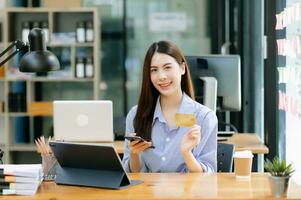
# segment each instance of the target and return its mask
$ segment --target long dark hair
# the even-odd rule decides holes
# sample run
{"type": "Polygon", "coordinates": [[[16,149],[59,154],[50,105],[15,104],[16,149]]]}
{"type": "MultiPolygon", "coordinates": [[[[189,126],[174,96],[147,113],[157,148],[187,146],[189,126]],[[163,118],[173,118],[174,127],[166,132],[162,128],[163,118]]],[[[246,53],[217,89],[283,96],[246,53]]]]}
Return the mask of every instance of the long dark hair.
{"type": "Polygon", "coordinates": [[[189,96],[194,100],[194,94],[192,82],[189,69],[186,61],[184,56],[179,48],[174,44],[170,42],[164,41],[160,41],[152,44],[149,48],[145,56],[143,68],[143,72],[142,85],[139,99],[138,103],[137,112],[134,121],[134,125],[135,133],[140,136],[147,140],[151,140],[151,136],[153,117],[157,99],[160,93],[156,89],[151,82],[150,75],[150,67],[152,58],[155,53],[163,53],[168,55],[172,57],[176,60],[179,65],[184,64],[185,66],[185,72],[182,76],[181,81],[181,89],[189,96]]]}

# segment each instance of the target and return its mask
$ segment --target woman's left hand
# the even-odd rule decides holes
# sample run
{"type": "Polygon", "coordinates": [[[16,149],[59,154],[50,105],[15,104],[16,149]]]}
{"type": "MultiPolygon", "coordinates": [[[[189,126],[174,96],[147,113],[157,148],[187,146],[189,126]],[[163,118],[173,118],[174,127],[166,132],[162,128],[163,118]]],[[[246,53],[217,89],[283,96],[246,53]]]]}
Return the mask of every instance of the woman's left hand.
{"type": "Polygon", "coordinates": [[[181,151],[182,153],[186,153],[191,152],[194,147],[199,144],[201,137],[201,127],[199,125],[195,125],[191,127],[183,137],[181,143],[181,151]]]}

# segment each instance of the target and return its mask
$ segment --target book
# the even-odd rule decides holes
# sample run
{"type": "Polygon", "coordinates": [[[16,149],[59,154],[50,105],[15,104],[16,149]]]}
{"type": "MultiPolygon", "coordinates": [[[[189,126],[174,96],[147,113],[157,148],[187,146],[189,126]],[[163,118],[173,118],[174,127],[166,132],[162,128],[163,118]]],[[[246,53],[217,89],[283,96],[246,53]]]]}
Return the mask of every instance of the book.
{"type": "Polygon", "coordinates": [[[36,192],[38,188],[34,189],[36,190],[27,190],[23,189],[17,190],[19,189],[15,190],[17,189],[3,189],[1,190],[0,188],[0,194],[3,195],[34,195],[36,192]]]}
{"type": "Polygon", "coordinates": [[[5,175],[13,176],[28,177],[41,177],[43,172],[42,171],[42,165],[40,164],[27,164],[21,165],[7,164],[5,165],[0,165],[0,174],[5,175]]]}
{"type": "Polygon", "coordinates": [[[0,189],[10,189],[10,184],[8,183],[0,183],[0,189]]]}
{"type": "Polygon", "coordinates": [[[29,118],[27,117],[16,117],[12,119],[12,125],[14,128],[13,133],[14,131],[14,143],[19,144],[28,143],[29,141],[29,122],[29,118]]]}
{"type": "Polygon", "coordinates": [[[4,178],[0,178],[0,183],[18,183],[16,182],[21,183],[39,183],[41,181],[42,177],[27,177],[11,176],[4,176],[4,178]]]}
{"type": "Polygon", "coordinates": [[[28,183],[19,183],[21,182],[14,183],[10,183],[6,182],[4,183],[0,183],[0,190],[3,189],[13,189],[18,190],[22,189],[27,190],[31,190],[35,189],[39,186],[40,182],[28,183]]]}
{"type": "MultiPolygon", "coordinates": [[[[38,182],[31,182],[25,183],[27,182],[21,183],[23,182],[10,183],[6,182],[4,183],[0,183],[0,194],[5,195],[14,195],[12,194],[21,195],[34,195],[37,191],[39,187],[41,181],[36,181],[38,182]]],[[[24,178],[31,178],[29,177],[21,177],[24,178]]]]}
{"type": "Polygon", "coordinates": [[[34,195],[39,187],[39,186],[43,179],[43,175],[42,166],[41,164],[33,164],[15,165],[11,164],[13,165],[0,165],[0,194],[5,195],[34,195]]]}
{"type": "Polygon", "coordinates": [[[42,180],[43,179],[28,182],[10,182],[12,180],[7,180],[6,181],[7,177],[9,177],[9,179],[16,179],[13,181],[24,181],[25,178],[27,180],[25,181],[29,181],[31,179],[36,179],[33,177],[21,177],[6,176],[3,180],[6,182],[1,182],[2,180],[0,179],[0,194],[3,195],[34,195],[37,191],[42,180]]]}

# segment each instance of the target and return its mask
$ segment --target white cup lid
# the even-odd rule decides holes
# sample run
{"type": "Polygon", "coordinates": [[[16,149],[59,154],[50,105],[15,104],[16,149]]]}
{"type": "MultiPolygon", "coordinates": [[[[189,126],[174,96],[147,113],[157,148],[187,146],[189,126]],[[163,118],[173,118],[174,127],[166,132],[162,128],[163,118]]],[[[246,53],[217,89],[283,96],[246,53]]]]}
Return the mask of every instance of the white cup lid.
{"type": "Polygon", "coordinates": [[[243,151],[238,151],[234,153],[233,157],[236,158],[252,158],[253,156],[252,152],[249,150],[245,150],[243,151]]]}

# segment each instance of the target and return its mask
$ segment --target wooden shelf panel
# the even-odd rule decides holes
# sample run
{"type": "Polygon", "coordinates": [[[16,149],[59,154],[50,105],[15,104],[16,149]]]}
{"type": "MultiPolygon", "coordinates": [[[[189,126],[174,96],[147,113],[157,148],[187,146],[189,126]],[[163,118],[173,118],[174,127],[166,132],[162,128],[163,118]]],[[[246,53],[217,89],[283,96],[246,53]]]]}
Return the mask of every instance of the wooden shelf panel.
{"type": "MultiPolygon", "coordinates": [[[[38,116],[43,117],[41,116],[46,117],[52,117],[52,114],[39,114],[23,113],[8,113],[8,116],[11,117],[34,117],[38,116]]],[[[0,114],[0,117],[4,117],[6,115],[4,114],[0,114]]]]}
{"type": "Polygon", "coordinates": [[[24,117],[28,116],[28,113],[21,112],[17,113],[19,112],[12,112],[8,113],[8,116],[11,117],[24,117]]]}
{"type": "Polygon", "coordinates": [[[9,149],[11,151],[36,151],[36,146],[32,144],[14,144],[10,146],[9,149]]]}
{"type": "Polygon", "coordinates": [[[53,77],[55,78],[6,78],[7,81],[23,81],[40,82],[90,82],[94,81],[93,78],[57,78],[53,77]]]}
{"type": "Polygon", "coordinates": [[[93,47],[93,43],[68,43],[70,44],[66,43],[51,43],[46,46],[53,47],[93,47]]]}
{"type": "Polygon", "coordinates": [[[36,13],[45,12],[62,12],[66,13],[71,12],[89,12],[94,11],[97,9],[95,8],[45,8],[41,7],[37,8],[19,8],[13,7],[15,8],[6,8],[5,10],[8,12],[14,12],[18,13],[19,12],[29,13],[38,12],[36,13]]]}

